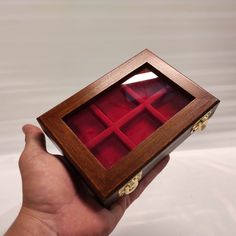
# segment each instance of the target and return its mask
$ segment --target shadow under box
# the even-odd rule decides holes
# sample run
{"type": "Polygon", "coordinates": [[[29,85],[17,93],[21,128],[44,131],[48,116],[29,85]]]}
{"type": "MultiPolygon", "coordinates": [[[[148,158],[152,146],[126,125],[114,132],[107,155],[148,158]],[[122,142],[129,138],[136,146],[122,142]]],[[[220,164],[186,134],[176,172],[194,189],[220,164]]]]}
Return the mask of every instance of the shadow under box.
{"type": "Polygon", "coordinates": [[[117,84],[111,88],[105,91],[91,102],[86,104],[81,108],[71,113],[63,118],[65,122],[81,141],[107,170],[113,167],[117,162],[160,127],[164,123],[173,116],[180,110],[193,100],[193,97],[171,82],[166,78],[148,68],[138,70],[136,74],[131,76],[122,83],[117,84]]]}

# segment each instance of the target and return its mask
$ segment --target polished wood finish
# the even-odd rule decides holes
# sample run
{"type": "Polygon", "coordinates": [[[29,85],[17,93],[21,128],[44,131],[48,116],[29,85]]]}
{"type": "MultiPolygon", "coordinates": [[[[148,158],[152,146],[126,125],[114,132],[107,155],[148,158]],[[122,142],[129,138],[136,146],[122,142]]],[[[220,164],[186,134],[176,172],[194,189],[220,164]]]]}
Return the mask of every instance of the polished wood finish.
{"type": "Polygon", "coordinates": [[[207,112],[212,109],[214,110],[218,104],[219,100],[197,85],[175,69],[146,49],[137,55],[94,82],[86,87],[63,102],[42,115],[37,119],[45,132],[58,146],[66,157],[76,168],[82,177],[102,203],[108,205],[118,197],[117,192],[125,183],[141,170],[144,169],[144,175],[167,154],[171,151],[190,135],[191,129],[195,122],[207,112]],[[111,169],[105,169],[65,123],[63,117],[89,101],[102,92],[119,81],[123,81],[137,69],[147,63],[155,70],[166,77],[176,85],[180,87],[194,97],[193,101],[191,102],[146,139],[133,150],[130,152],[111,169]]]}

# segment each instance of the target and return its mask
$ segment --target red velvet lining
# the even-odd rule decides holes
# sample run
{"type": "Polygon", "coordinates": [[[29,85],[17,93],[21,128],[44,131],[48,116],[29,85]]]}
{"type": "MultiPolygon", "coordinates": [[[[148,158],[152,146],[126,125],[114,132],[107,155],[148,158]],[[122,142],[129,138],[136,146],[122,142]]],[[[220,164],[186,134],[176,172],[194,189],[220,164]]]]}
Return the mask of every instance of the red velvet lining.
{"type": "Polygon", "coordinates": [[[136,144],[138,144],[141,142],[152,133],[159,127],[160,127],[162,123],[153,117],[148,111],[144,110],[144,111],[140,113],[131,120],[120,129],[136,144]]]}
{"type": "Polygon", "coordinates": [[[121,84],[116,87],[104,92],[97,100],[81,109],[74,112],[65,117],[64,120],[67,124],[84,144],[89,149],[105,168],[109,169],[129,152],[150,135],[164,123],[190,102],[193,99],[183,91],[170,85],[167,81],[156,77],[155,79],[151,79],[138,82],[121,84]]]}
{"type": "Polygon", "coordinates": [[[152,105],[161,113],[168,119],[172,117],[174,115],[184,107],[191,101],[189,97],[187,96],[183,96],[183,95],[180,91],[172,89],[167,93],[164,96],[158,100],[154,101],[152,105]]]}
{"type": "Polygon", "coordinates": [[[114,163],[115,163],[128,153],[131,150],[128,148],[113,134],[108,137],[100,143],[96,147],[91,150],[92,152],[96,157],[103,165],[107,169],[112,167],[114,163]]]}
{"type": "Polygon", "coordinates": [[[129,112],[136,106],[135,101],[134,99],[130,98],[129,94],[128,94],[124,91],[119,88],[121,87],[117,87],[107,92],[106,96],[103,96],[99,98],[96,102],[97,107],[113,121],[115,121],[119,119],[124,115],[129,112]]]}
{"type": "Polygon", "coordinates": [[[94,138],[100,133],[106,129],[106,126],[100,121],[99,117],[94,114],[91,110],[87,108],[88,109],[84,109],[79,112],[67,117],[66,122],[67,124],[74,132],[80,139],[85,144],[89,141],[94,138]]]}

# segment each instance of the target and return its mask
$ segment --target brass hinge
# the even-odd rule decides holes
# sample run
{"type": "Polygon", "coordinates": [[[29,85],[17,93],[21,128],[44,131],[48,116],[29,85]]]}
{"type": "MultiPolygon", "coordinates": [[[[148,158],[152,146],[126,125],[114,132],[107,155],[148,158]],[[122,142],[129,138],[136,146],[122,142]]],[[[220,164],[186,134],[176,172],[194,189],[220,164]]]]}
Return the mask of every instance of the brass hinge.
{"type": "Polygon", "coordinates": [[[142,171],[140,172],[136,175],[128,182],[118,191],[119,198],[120,197],[124,195],[127,195],[134,191],[138,186],[139,182],[141,179],[142,175],[142,171]]]}
{"type": "Polygon", "coordinates": [[[195,132],[196,131],[200,131],[204,130],[207,124],[207,122],[212,112],[213,111],[210,111],[208,112],[201,118],[195,123],[191,131],[191,133],[195,132]]]}

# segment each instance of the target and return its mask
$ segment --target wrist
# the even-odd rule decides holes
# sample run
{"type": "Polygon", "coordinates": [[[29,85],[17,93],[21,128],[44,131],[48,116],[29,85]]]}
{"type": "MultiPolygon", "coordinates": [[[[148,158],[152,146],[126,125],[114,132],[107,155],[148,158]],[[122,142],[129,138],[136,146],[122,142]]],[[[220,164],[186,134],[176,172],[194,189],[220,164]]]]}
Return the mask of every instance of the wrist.
{"type": "Polygon", "coordinates": [[[14,222],[8,230],[5,235],[6,236],[15,236],[15,235],[19,236],[24,235],[24,236],[33,235],[44,235],[53,236],[57,235],[56,228],[54,223],[53,218],[50,214],[41,213],[25,207],[22,207],[19,213],[19,214],[14,222]]]}

